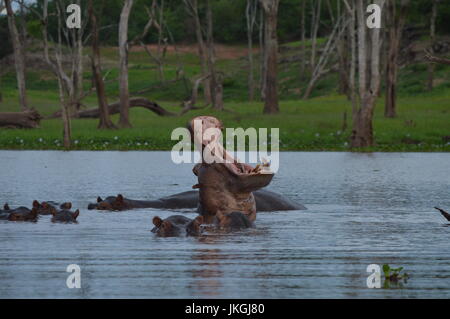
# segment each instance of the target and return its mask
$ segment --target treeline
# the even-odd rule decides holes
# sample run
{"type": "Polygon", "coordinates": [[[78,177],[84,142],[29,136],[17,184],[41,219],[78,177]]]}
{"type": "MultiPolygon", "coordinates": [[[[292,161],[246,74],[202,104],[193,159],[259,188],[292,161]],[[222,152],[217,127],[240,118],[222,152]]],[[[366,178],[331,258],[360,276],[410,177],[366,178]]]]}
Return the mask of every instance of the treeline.
{"type": "MultiPolygon", "coordinates": [[[[247,39],[246,30],[247,25],[245,14],[246,0],[215,0],[211,2],[214,19],[214,39],[220,43],[246,43],[247,39]]],[[[280,43],[299,40],[301,36],[300,20],[302,8],[302,1],[306,2],[309,11],[306,15],[306,33],[310,34],[312,11],[311,3],[317,2],[317,0],[280,0],[278,12],[278,23],[277,32],[280,43]]],[[[175,42],[196,42],[194,22],[187,12],[182,0],[164,0],[164,16],[168,27],[175,42]]],[[[93,6],[102,12],[99,23],[103,28],[100,33],[100,45],[117,46],[118,31],[117,27],[123,3],[123,0],[96,0],[93,6]]],[[[131,39],[142,33],[142,29],[148,21],[148,16],[144,8],[151,5],[151,0],[136,0],[130,16],[129,35],[131,39]]],[[[429,25],[429,14],[432,8],[432,0],[413,0],[409,5],[408,24],[421,25],[425,27],[429,25]]],[[[23,19],[26,27],[31,35],[38,35],[41,30],[41,25],[34,12],[41,12],[42,0],[27,5],[29,9],[20,9],[15,13],[23,19]]],[[[331,10],[336,14],[338,2],[343,0],[326,0],[321,7],[321,25],[318,31],[319,37],[327,35],[331,31],[332,23],[329,12],[331,10]]],[[[450,1],[440,1],[439,12],[436,23],[436,34],[450,34],[450,1]]],[[[3,45],[10,42],[6,17],[2,16],[0,20],[0,57],[10,53],[10,45],[3,45]]],[[[50,17],[49,33],[56,37],[57,31],[56,17],[50,17]]],[[[156,33],[149,33],[144,40],[149,43],[158,41],[156,33]]],[[[205,1],[199,1],[199,12],[202,17],[206,14],[205,1]]],[[[49,5],[50,12],[55,7],[54,0],[50,0],[49,5]]],[[[81,0],[82,7],[87,8],[87,0],[81,0]]],[[[85,10],[83,19],[87,19],[85,10]]]]}
{"type": "MultiPolygon", "coordinates": [[[[365,147],[374,145],[372,121],[375,106],[383,92],[385,97],[385,117],[395,117],[399,67],[405,54],[402,44],[411,43],[412,37],[430,39],[415,61],[428,62],[428,89],[433,90],[434,63],[450,64],[450,60],[435,55],[445,53],[435,49],[439,34],[450,34],[450,1],[432,0],[75,0],[82,9],[81,28],[69,30],[66,26],[68,0],[39,0],[33,3],[23,0],[0,0],[0,10],[4,2],[8,17],[0,19],[1,30],[5,41],[1,50],[13,52],[21,108],[24,112],[32,110],[27,102],[25,53],[29,38],[37,39],[42,45],[32,49],[41,52],[47,67],[57,79],[64,130],[64,146],[70,147],[71,117],[82,117],[80,107],[87,93],[95,92],[98,98],[100,119],[99,128],[115,128],[108,115],[116,109],[120,114],[118,127],[131,127],[129,108],[135,106],[147,107],[160,115],[171,115],[152,101],[130,99],[128,76],[128,49],[136,44],[143,47],[157,67],[159,79],[164,84],[165,51],[168,45],[183,42],[197,43],[201,70],[191,80],[193,93],[183,104],[182,114],[197,108],[198,88],[202,86],[203,102],[218,111],[224,111],[224,81],[227,74],[218,70],[215,43],[222,42],[246,43],[248,47],[248,100],[258,99],[264,102],[263,113],[270,114],[280,113],[278,84],[279,42],[296,40],[301,42],[298,48],[300,65],[298,72],[308,83],[302,94],[304,99],[308,99],[322,77],[336,71],[339,79],[339,93],[347,96],[352,112],[352,132],[350,146],[365,147]],[[118,46],[119,57],[118,66],[119,104],[108,104],[103,77],[100,50],[101,45],[118,46]],[[90,60],[93,86],[89,92],[83,90],[85,47],[91,47],[90,60]],[[254,59],[254,47],[260,47],[259,60],[254,59]],[[146,44],[157,43],[157,49],[152,52],[146,44]],[[18,4],[18,9],[13,11],[13,3],[18,4]]],[[[185,79],[182,64],[176,72],[176,80],[185,79]]]]}

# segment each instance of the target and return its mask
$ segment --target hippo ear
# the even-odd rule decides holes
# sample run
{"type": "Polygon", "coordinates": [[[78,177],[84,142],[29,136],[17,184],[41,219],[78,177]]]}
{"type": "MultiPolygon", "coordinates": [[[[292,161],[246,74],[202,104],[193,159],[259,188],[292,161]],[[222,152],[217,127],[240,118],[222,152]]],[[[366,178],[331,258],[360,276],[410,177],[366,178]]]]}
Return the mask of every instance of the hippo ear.
{"type": "Polygon", "coordinates": [[[72,214],[74,215],[72,215],[75,220],[76,220],[79,215],[79,210],[78,209],[72,214]]]}
{"type": "Polygon", "coordinates": [[[33,207],[38,208],[40,205],[38,201],[36,200],[34,200],[32,204],[33,207]]]}
{"type": "Polygon", "coordinates": [[[125,201],[124,200],[124,198],[122,194],[118,194],[116,198],[116,201],[121,202],[125,201]]]}
{"type": "Polygon", "coordinates": [[[97,203],[99,203],[103,201],[103,200],[99,195],[97,198],[97,203]]]}
{"type": "Polygon", "coordinates": [[[155,216],[152,221],[153,221],[153,223],[156,227],[160,227],[162,225],[163,221],[160,217],[156,216],[155,216]]]}
{"type": "Polygon", "coordinates": [[[194,220],[199,224],[203,224],[204,220],[203,216],[197,216],[194,220]]]}

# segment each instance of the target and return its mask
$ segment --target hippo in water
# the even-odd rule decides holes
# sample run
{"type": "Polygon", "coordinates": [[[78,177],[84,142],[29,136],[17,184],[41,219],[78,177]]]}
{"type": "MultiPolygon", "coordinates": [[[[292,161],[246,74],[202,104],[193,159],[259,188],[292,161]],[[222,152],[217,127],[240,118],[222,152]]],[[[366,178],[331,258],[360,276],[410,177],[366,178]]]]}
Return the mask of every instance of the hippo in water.
{"type": "Polygon", "coordinates": [[[59,207],[59,209],[63,209],[70,210],[72,206],[73,205],[69,202],[68,202],[61,204],[49,201],[47,202],[43,202],[39,203],[36,199],[33,202],[33,208],[37,209],[39,215],[51,215],[55,214],[58,210],[57,207],[59,207]]]}
{"type": "Polygon", "coordinates": [[[155,226],[151,231],[160,237],[192,236],[199,236],[202,231],[201,225],[203,222],[203,217],[198,215],[195,219],[191,219],[181,215],[174,215],[164,219],[164,220],[157,216],[153,217],[153,223],[155,226]]]}
{"type": "Polygon", "coordinates": [[[244,214],[240,212],[232,212],[226,214],[219,212],[216,216],[215,224],[218,228],[230,231],[238,230],[253,227],[253,224],[248,217],[244,214]]]}
{"type": "MultiPolygon", "coordinates": [[[[179,193],[153,200],[139,200],[129,199],[120,194],[117,196],[109,196],[104,199],[100,197],[97,198],[97,203],[91,203],[88,205],[88,209],[93,210],[113,210],[120,211],[141,208],[170,209],[194,209],[198,207],[199,201],[199,191],[195,190],[179,193]]],[[[263,189],[253,192],[256,204],[256,210],[260,212],[295,210],[302,210],[306,209],[303,205],[296,203],[288,198],[274,192],[263,189]]]]}
{"type": "Polygon", "coordinates": [[[38,213],[36,209],[34,208],[31,210],[26,207],[20,207],[13,209],[10,208],[8,204],[5,204],[3,210],[0,210],[0,220],[19,221],[27,221],[36,222],[38,218],[38,213]]]}
{"type": "Polygon", "coordinates": [[[77,220],[76,220],[79,215],[79,211],[78,209],[74,212],[73,212],[68,209],[61,209],[63,210],[58,210],[53,212],[52,215],[53,215],[51,221],[55,223],[77,223],[77,220]]]}

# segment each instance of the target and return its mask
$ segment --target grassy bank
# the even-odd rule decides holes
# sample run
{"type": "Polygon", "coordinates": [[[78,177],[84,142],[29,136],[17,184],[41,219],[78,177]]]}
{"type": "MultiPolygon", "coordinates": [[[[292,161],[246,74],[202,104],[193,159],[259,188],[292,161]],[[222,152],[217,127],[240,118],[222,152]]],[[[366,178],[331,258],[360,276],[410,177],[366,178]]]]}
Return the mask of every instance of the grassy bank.
{"type": "MultiPolygon", "coordinates": [[[[227,127],[280,128],[280,150],[307,150],[311,151],[334,150],[348,150],[351,122],[350,104],[345,97],[336,94],[338,87],[338,77],[336,72],[329,73],[318,82],[310,100],[301,100],[302,93],[308,82],[308,74],[300,74],[300,61],[284,62],[297,54],[298,43],[291,43],[281,47],[280,54],[279,77],[280,114],[271,116],[262,115],[263,104],[259,102],[247,103],[247,65],[245,48],[238,46],[229,47],[223,46],[218,47],[218,67],[224,74],[224,96],[226,109],[233,112],[215,112],[210,109],[193,111],[181,117],[159,117],[147,110],[135,108],[131,110],[132,129],[104,131],[97,130],[97,120],[80,119],[72,121],[73,141],[73,150],[170,150],[176,142],[169,139],[173,128],[184,126],[191,117],[202,114],[212,114],[222,119],[227,127]],[[343,131],[343,113],[348,113],[347,128],[343,131]]],[[[436,66],[435,77],[435,87],[432,92],[426,92],[427,69],[425,64],[414,64],[400,70],[398,92],[398,118],[388,119],[383,117],[384,97],[379,98],[374,120],[375,146],[364,151],[450,151],[449,139],[445,137],[450,135],[450,66],[436,66]]],[[[200,74],[199,60],[195,53],[197,48],[186,46],[180,53],[168,52],[165,70],[166,83],[162,85],[158,80],[157,71],[153,63],[142,49],[136,48],[130,51],[130,90],[132,96],[142,96],[157,102],[170,111],[180,112],[179,103],[190,95],[190,81],[173,81],[178,67],[183,64],[186,80],[200,74]]],[[[42,120],[40,129],[28,130],[16,130],[0,129],[0,149],[62,149],[62,127],[60,119],[42,120]]],[[[51,114],[60,108],[55,77],[47,70],[30,67],[27,72],[27,85],[30,104],[45,116],[51,114]]],[[[118,101],[117,66],[117,48],[102,48],[103,68],[106,75],[106,89],[109,102],[118,101]]],[[[12,68],[1,80],[2,101],[0,111],[19,111],[15,74],[12,68]]],[[[84,81],[85,90],[89,89],[92,80],[88,64],[85,68],[84,81]]],[[[86,107],[96,107],[97,101],[93,94],[82,101],[86,107]]],[[[255,73],[257,79],[259,74],[258,56],[256,52],[255,73]]],[[[112,118],[117,123],[117,115],[112,118]]]]}
{"type": "MultiPolygon", "coordinates": [[[[170,150],[176,142],[170,139],[171,131],[177,127],[183,127],[192,116],[203,114],[210,114],[221,118],[227,127],[280,128],[280,150],[306,150],[310,151],[337,150],[347,150],[351,124],[351,115],[348,116],[348,128],[343,131],[343,112],[351,113],[348,101],[340,96],[328,96],[304,101],[281,101],[281,113],[277,115],[262,115],[262,103],[228,102],[225,107],[234,112],[215,112],[210,109],[193,111],[181,117],[160,117],[144,109],[131,109],[131,120],[134,127],[130,129],[112,130],[97,130],[97,120],[85,119],[73,120],[73,149],[78,150],[170,150]]],[[[450,151],[450,142],[444,137],[450,135],[450,92],[445,96],[425,96],[399,99],[399,116],[394,119],[383,118],[383,107],[381,98],[375,114],[374,127],[376,146],[364,151],[450,151]]],[[[59,119],[43,120],[41,129],[25,130],[0,129],[0,149],[62,149],[62,125],[59,119]]],[[[173,111],[179,111],[179,107],[174,103],[166,102],[161,105],[173,111]]],[[[114,122],[118,119],[115,115],[114,122]]]]}

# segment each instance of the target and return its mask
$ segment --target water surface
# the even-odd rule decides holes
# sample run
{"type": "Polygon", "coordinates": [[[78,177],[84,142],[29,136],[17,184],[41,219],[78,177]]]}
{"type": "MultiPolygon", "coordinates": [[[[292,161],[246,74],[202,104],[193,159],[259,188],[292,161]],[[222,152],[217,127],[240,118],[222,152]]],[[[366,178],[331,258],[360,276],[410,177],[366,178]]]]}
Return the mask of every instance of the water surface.
{"type": "MultiPolygon", "coordinates": [[[[120,212],[87,211],[86,206],[98,196],[121,194],[133,199],[150,199],[188,190],[197,183],[190,164],[174,165],[168,152],[68,152],[46,151],[0,151],[0,203],[7,202],[12,206],[31,205],[32,200],[72,201],[74,207],[81,210],[78,224],[51,224],[49,216],[42,216],[37,223],[20,223],[0,221],[0,298],[245,298],[353,298],[418,297],[450,298],[450,229],[443,218],[433,207],[441,206],[450,210],[450,153],[381,153],[367,154],[345,153],[281,153],[280,169],[268,189],[281,193],[307,206],[307,211],[258,213],[256,228],[236,233],[211,235],[198,238],[157,238],[150,232],[152,216],[167,217],[175,212],[148,209],[120,212]],[[366,285],[366,267],[372,263],[404,267],[412,277],[401,289],[368,289],[366,285]],[[66,283],[68,264],[78,264],[81,268],[82,289],[67,289],[66,283]]],[[[185,216],[194,217],[194,211],[187,211],[185,216]]]]}

